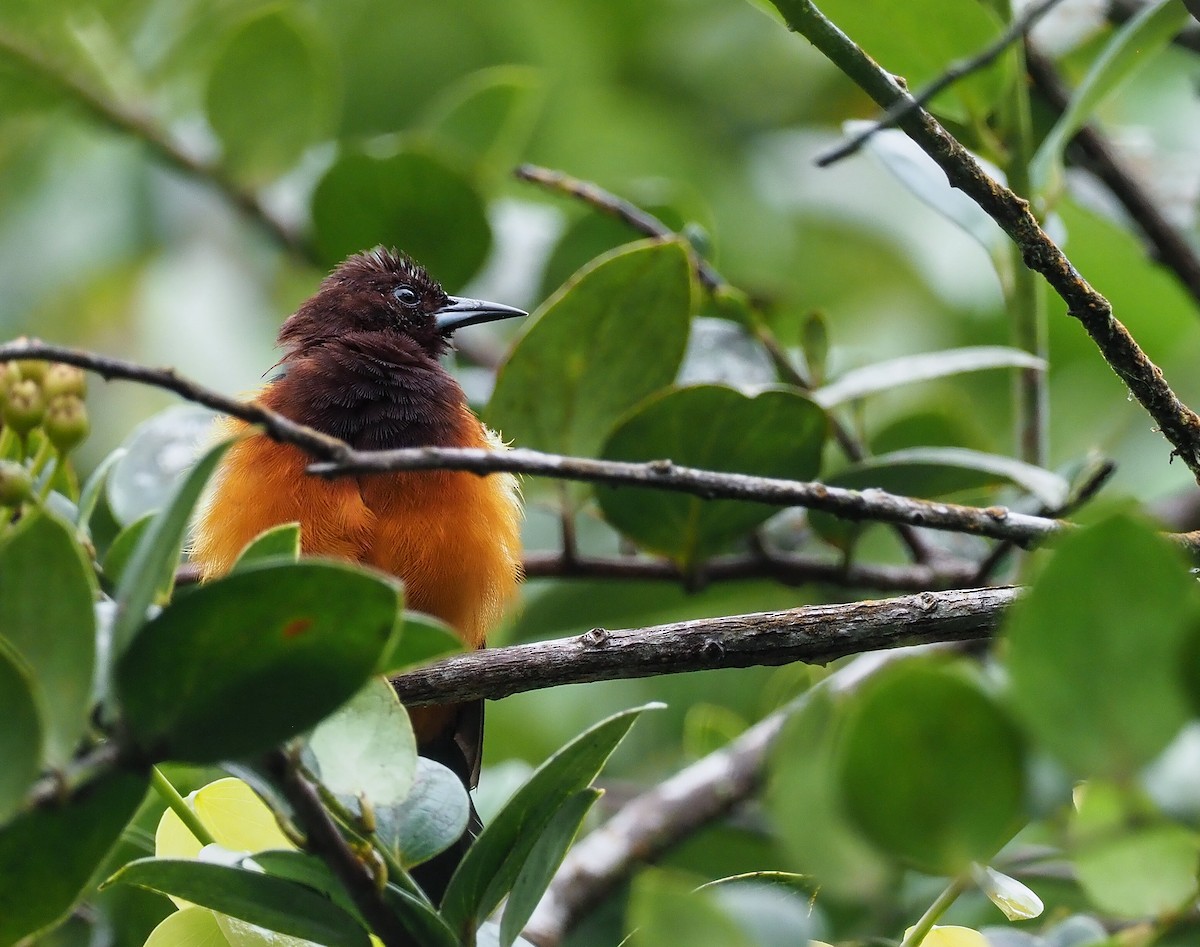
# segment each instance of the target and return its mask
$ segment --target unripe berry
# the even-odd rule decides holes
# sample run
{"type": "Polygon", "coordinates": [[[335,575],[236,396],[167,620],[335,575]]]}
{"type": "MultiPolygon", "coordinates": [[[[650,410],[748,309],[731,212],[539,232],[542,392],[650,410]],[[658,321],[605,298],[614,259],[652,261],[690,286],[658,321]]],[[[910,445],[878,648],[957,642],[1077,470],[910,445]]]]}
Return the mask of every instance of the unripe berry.
{"type": "Polygon", "coordinates": [[[63,394],[52,398],[46,410],[42,425],[43,430],[53,446],[62,454],[67,454],[86,438],[90,430],[90,426],[85,406],[79,397],[69,394],[63,394]]]}
{"type": "Polygon", "coordinates": [[[43,360],[20,360],[13,363],[17,368],[21,378],[27,380],[37,383],[41,382],[45,376],[49,367],[49,363],[43,360]]]}
{"type": "Polygon", "coordinates": [[[31,476],[23,465],[10,461],[0,460],[0,507],[14,507],[28,499],[32,496],[33,482],[31,476]]]}
{"type": "Polygon", "coordinates": [[[62,363],[51,363],[48,368],[41,382],[42,389],[48,401],[60,395],[71,395],[81,398],[86,394],[86,378],[84,372],[75,366],[62,363]]]}
{"type": "Polygon", "coordinates": [[[29,379],[23,379],[11,385],[4,399],[3,410],[3,420],[5,425],[12,428],[23,439],[41,423],[46,409],[46,402],[38,383],[29,379]]]}

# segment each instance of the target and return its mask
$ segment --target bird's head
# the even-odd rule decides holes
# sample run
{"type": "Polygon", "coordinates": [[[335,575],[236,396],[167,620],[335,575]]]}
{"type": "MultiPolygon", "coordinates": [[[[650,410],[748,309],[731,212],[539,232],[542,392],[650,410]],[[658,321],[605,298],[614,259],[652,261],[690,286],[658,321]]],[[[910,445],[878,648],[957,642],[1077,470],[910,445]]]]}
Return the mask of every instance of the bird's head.
{"type": "Polygon", "coordinates": [[[421,265],[402,253],[378,247],[349,257],[325,278],[316,293],[283,323],[278,342],[295,353],[353,335],[362,337],[373,333],[395,341],[410,340],[434,360],[447,349],[450,335],[459,328],[475,324],[526,315],[524,311],[497,303],[448,295],[421,265]]]}

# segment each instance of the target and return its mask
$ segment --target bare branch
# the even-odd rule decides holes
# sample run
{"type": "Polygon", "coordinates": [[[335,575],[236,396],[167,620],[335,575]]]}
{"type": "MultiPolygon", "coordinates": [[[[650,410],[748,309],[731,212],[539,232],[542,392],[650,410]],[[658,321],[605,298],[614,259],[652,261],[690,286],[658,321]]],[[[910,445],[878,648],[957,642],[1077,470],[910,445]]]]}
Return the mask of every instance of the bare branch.
{"type": "Polygon", "coordinates": [[[934,97],[959,80],[989,65],[1014,43],[1024,37],[1060,0],[1040,0],[1026,8],[995,41],[973,56],[952,64],[937,78],[915,95],[897,100],[885,110],[878,120],[843,143],[815,159],[818,166],[825,167],[857,153],[869,139],[880,131],[895,126],[911,112],[925,107],[934,97]]]}
{"type": "MultiPolygon", "coordinates": [[[[926,111],[915,109],[900,119],[898,125],[942,168],[952,186],[961,190],[991,216],[1021,249],[1025,265],[1041,274],[1067,305],[1069,314],[1080,320],[1106,360],[1153,419],[1173,449],[1171,455],[1180,457],[1200,483],[1200,417],[1179,399],[1156,366],[1117,319],[1108,300],[1087,283],[1039,225],[1026,200],[991,179],[969,152],[926,111]]],[[[868,56],[813,4],[812,0],[791,0],[781,6],[789,23],[884,108],[911,98],[895,79],[868,56]]]]}
{"type": "Polygon", "coordinates": [[[989,637],[1020,590],[1009,587],[924,593],[884,600],[810,606],[778,611],[693,620],[643,628],[616,630],[594,629],[576,637],[516,645],[462,654],[393,678],[393,685],[404,704],[455,703],[481,698],[496,699],[525,691],[573,683],[641,677],[719,668],[780,665],[793,662],[824,663],[850,654],[932,642],[981,640],[989,637]]]}
{"type": "Polygon", "coordinates": [[[329,476],[440,469],[466,471],[482,475],[499,472],[522,473],[561,479],[638,486],[682,492],[710,499],[741,499],[779,506],[799,506],[822,510],[843,518],[897,523],[1012,540],[1020,544],[1039,542],[1070,527],[1065,522],[1010,511],[1001,507],[978,508],[901,497],[878,490],[855,491],[811,482],[765,478],[676,466],[668,460],[632,463],[563,456],[524,449],[500,450],[425,447],[376,452],[354,450],[341,441],[293,421],[258,404],[238,401],[179,377],[172,369],[152,369],[131,362],[29,340],[0,344],[0,362],[30,358],[54,359],[94,371],[106,378],[123,378],[163,388],[263,428],[271,438],[296,445],[324,460],[310,466],[309,472],[329,476]]]}

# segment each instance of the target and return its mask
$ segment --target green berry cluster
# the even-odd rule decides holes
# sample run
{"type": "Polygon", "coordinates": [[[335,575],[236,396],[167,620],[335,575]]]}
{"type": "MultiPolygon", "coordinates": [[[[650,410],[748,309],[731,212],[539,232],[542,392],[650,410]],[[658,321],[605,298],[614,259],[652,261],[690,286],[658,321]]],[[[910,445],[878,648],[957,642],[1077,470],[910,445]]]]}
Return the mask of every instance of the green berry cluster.
{"type": "Polygon", "coordinates": [[[40,494],[44,499],[57,472],[64,470],[67,457],[88,435],[90,426],[85,404],[86,380],[84,372],[75,366],[38,360],[20,360],[0,364],[0,509],[10,510],[40,494]]]}

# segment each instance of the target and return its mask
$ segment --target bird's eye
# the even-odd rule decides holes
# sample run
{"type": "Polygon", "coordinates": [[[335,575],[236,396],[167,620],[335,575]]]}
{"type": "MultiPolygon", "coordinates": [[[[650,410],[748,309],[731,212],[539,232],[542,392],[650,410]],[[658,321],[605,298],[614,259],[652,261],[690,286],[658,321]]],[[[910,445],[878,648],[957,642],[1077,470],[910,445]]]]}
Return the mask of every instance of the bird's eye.
{"type": "Polygon", "coordinates": [[[402,285],[393,290],[393,295],[402,305],[411,306],[417,304],[419,297],[416,291],[411,287],[406,285],[402,285]]]}

